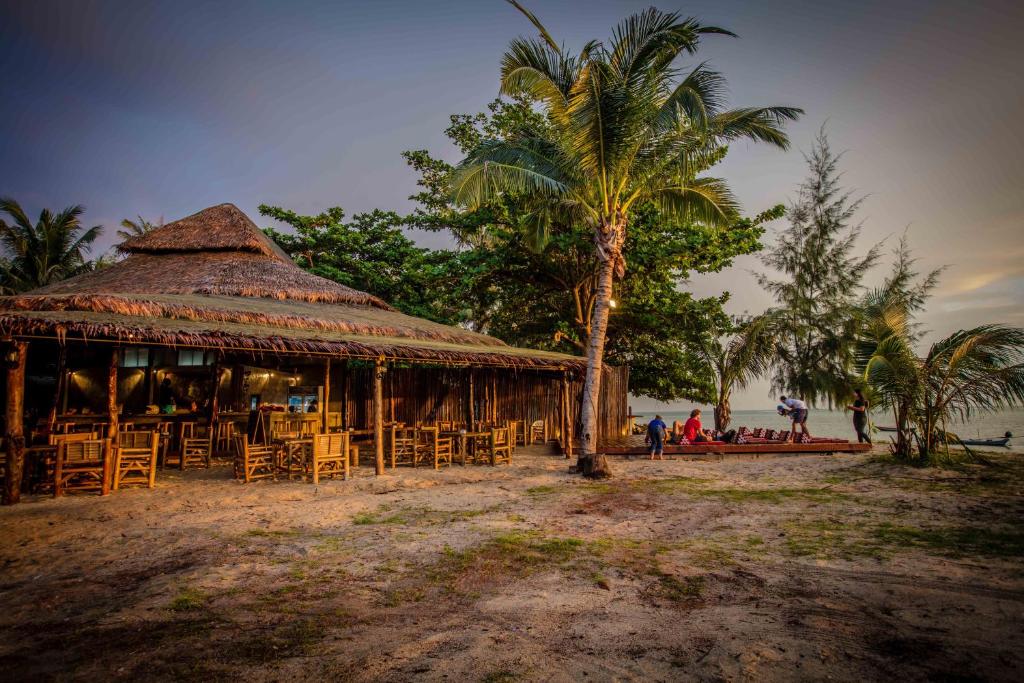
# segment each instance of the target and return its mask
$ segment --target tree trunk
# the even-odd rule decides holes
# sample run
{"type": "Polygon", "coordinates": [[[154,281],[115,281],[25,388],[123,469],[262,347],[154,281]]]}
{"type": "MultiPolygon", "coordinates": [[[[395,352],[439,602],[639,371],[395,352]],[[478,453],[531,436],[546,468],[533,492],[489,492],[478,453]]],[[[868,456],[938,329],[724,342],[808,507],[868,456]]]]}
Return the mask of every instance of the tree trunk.
{"type": "Polygon", "coordinates": [[[587,370],[583,393],[582,408],[582,444],[577,466],[579,472],[590,478],[609,478],[611,473],[606,457],[597,453],[598,423],[604,348],[607,329],[616,259],[613,257],[604,259],[601,264],[588,344],[587,370]]]}
{"type": "Polygon", "coordinates": [[[7,369],[6,385],[5,440],[6,456],[4,478],[3,504],[9,505],[19,503],[23,474],[25,442],[23,409],[27,342],[13,342],[17,357],[15,364],[7,369]]]}
{"type": "Polygon", "coordinates": [[[723,432],[727,430],[731,420],[731,409],[729,397],[720,398],[718,403],[714,409],[714,420],[716,430],[723,432]]]}

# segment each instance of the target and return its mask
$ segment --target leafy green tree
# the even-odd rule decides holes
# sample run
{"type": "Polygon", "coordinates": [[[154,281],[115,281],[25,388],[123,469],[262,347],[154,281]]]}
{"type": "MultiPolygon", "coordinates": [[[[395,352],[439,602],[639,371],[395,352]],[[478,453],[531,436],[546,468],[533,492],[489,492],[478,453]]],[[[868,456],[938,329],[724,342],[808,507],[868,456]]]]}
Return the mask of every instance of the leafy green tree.
{"type": "Polygon", "coordinates": [[[9,197],[0,201],[0,212],[7,214],[11,222],[0,219],[0,248],[3,252],[3,260],[0,264],[0,285],[5,293],[23,292],[50,284],[87,270],[89,266],[85,256],[102,231],[101,225],[84,229],[79,218],[85,209],[77,205],[56,213],[43,209],[34,225],[17,202],[9,197]]]}
{"type": "Polygon", "coordinates": [[[830,404],[846,396],[852,382],[853,346],[858,327],[857,307],[863,294],[863,277],[878,261],[879,247],[874,245],[863,257],[853,255],[861,227],[850,223],[861,202],[840,188],[839,157],[831,152],[826,135],[821,131],[807,159],[810,174],[801,186],[798,199],[788,212],[790,227],[779,235],[776,244],[764,253],[762,261],[782,276],[776,279],[767,274],[758,274],[758,282],[778,301],[779,334],[773,388],[815,403],[824,399],[830,404]]]}
{"type": "Polygon", "coordinates": [[[592,231],[599,267],[587,344],[588,365],[582,407],[583,445],[578,466],[586,475],[608,475],[606,460],[596,454],[596,431],[602,365],[614,280],[626,274],[625,248],[633,211],[646,202],[654,203],[668,219],[726,227],[737,220],[737,207],[724,181],[699,176],[720,154],[721,143],[743,137],[784,147],[788,144],[780,125],[797,117],[799,110],[789,107],[723,110],[724,77],[701,64],[680,78],[674,63],[683,54],[694,54],[704,34],[732,35],[728,31],[653,9],[627,17],[614,31],[610,43],[591,41],[577,54],[570,54],[557,44],[537,19],[516,4],[541,32],[540,40],[514,39],[502,60],[501,89],[504,94],[537,100],[547,118],[547,127],[524,127],[510,138],[485,139],[459,164],[453,177],[454,200],[474,210],[501,192],[515,192],[526,199],[535,231],[543,232],[554,222],[587,227],[592,231]]]}
{"type": "Polygon", "coordinates": [[[291,226],[295,232],[288,233],[269,228],[265,231],[300,265],[318,275],[378,296],[404,312],[450,324],[459,322],[459,309],[446,307],[451,300],[446,297],[435,296],[461,275],[459,264],[451,252],[433,252],[416,246],[402,231],[403,219],[395,213],[378,210],[357,214],[347,222],[342,208],[334,207],[314,216],[306,216],[275,206],[259,205],[260,214],[291,226]]]}

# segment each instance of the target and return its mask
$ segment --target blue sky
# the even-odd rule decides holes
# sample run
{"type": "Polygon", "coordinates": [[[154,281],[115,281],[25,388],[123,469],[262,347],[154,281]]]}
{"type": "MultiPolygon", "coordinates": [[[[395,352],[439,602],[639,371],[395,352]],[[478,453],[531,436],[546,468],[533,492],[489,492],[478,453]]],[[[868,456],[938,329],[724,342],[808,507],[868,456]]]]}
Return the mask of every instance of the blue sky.
{"type": "MultiPolygon", "coordinates": [[[[416,180],[399,155],[402,150],[424,148],[455,161],[442,132],[451,113],[478,111],[497,94],[498,58],[510,38],[533,31],[523,18],[502,0],[462,2],[71,2],[0,2],[0,67],[5,86],[0,115],[0,194],[15,197],[29,210],[83,203],[88,223],[107,225],[109,244],[119,220],[137,215],[172,220],[218,202],[231,201],[253,216],[261,202],[307,212],[341,204],[350,213],[377,208],[408,211],[416,180]]],[[[896,239],[907,228],[924,266],[951,265],[924,322],[938,334],[988,320],[1024,324],[1024,145],[1019,127],[1024,115],[1023,2],[740,2],[724,1],[657,4],[736,31],[740,39],[709,39],[700,57],[728,75],[734,105],[792,104],[806,109],[806,117],[790,129],[795,148],[788,152],[737,144],[721,169],[750,213],[791,199],[804,171],[802,155],[823,123],[844,157],[845,183],[868,198],[863,205],[864,243],[896,239]]],[[[526,2],[569,47],[608,33],[615,22],[650,2],[526,2]]],[[[702,295],[731,291],[733,311],[759,311],[770,303],[748,272],[759,264],[749,256],[724,273],[696,278],[685,286],[702,295]]],[[[766,386],[757,386],[737,399],[737,408],[769,405],[766,386]]],[[[440,235],[418,235],[431,247],[446,244],[440,235]]]]}

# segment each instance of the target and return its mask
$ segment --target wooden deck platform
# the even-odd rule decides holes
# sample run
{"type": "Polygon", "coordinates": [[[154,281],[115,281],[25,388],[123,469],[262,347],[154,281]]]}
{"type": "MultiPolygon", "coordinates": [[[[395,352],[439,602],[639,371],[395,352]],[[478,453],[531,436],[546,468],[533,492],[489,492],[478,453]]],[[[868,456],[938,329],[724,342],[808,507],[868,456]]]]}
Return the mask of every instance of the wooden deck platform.
{"type": "MultiPolygon", "coordinates": [[[[667,455],[772,454],[817,453],[825,454],[865,452],[871,449],[871,445],[844,441],[821,443],[722,444],[665,445],[663,452],[667,455]]],[[[601,444],[600,452],[609,455],[648,455],[648,448],[644,443],[644,436],[635,435],[613,440],[607,440],[601,444]]]]}

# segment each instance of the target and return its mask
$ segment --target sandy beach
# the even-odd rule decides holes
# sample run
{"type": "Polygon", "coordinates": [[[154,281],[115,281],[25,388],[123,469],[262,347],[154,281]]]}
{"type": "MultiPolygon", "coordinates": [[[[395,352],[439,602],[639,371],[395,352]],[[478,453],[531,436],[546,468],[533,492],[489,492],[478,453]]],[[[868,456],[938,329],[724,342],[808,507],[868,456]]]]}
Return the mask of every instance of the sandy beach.
{"type": "Polygon", "coordinates": [[[521,454],[512,467],[455,467],[441,472],[405,469],[375,479],[364,467],[352,481],[311,484],[295,482],[236,483],[227,467],[162,475],[157,489],[33,501],[0,511],[0,665],[7,681],[109,679],[297,680],[315,677],[346,680],[864,680],[901,679],[1015,680],[1024,662],[1024,527],[1024,468],[1006,458],[993,467],[950,471],[906,468],[863,455],[684,461],[614,460],[616,479],[593,484],[568,473],[565,459],[535,452],[521,454]]]}

